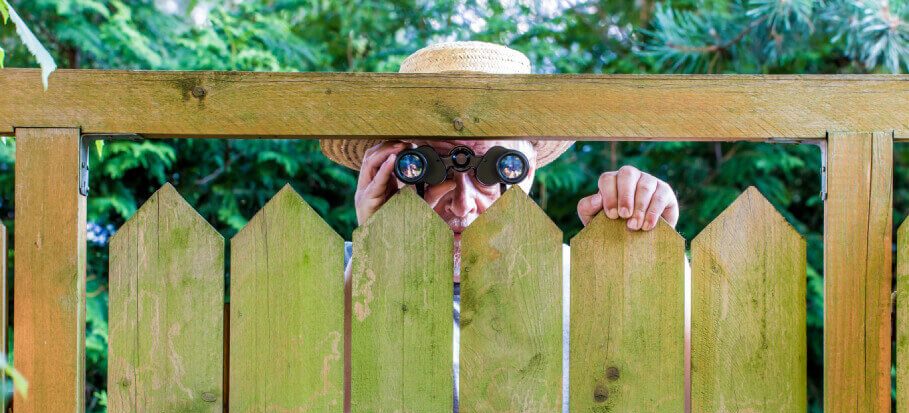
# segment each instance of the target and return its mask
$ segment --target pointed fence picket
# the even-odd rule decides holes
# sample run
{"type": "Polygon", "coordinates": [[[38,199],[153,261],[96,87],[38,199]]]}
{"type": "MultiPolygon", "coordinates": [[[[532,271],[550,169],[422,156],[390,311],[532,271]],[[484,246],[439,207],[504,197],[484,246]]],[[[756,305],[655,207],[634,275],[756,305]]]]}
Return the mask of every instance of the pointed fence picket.
{"type": "Polygon", "coordinates": [[[897,254],[895,303],[896,309],[895,343],[896,379],[896,408],[898,413],[909,413],[909,303],[909,265],[909,220],[904,220],[897,231],[897,254]]]}
{"type": "Polygon", "coordinates": [[[173,411],[222,412],[222,364],[224,277],[224,239],[167,183],[154,194],[114,236],[110,244],[110,325],[108,394],[111,411],[120,412],[173,411]]]}
{"type": "Polygon", "coordinates": [[[405,189],[391,199],[353,234],[351,309],[352,336],[351,373],[351,412],[436,412],[451,411],[453,403],[452,335],[453,331],[452,308],[453,242],[450,228],[413,190],[405,189]]]}
{"type": "Polygon", "coordinates": [[[340,411],[343,403],[343,252],[343,241],[290,186],[284,186],[231,241],[230,372],[230,411],[240,412],[305,411],[340,411]]]}
{"type": "MultiPolygon", "coordinates": [[[[111,411],[222,411],[224,241],[170,186],[165,184],[111,239],[109,398],[111,411]]],[[[229,372],[230,410],[240,412],[277,411],[340,412],[343,400],[344,287],[343,241],[288,185],[276,194],[232,240],[229,372]]],[[[748,189],[692,242],[692,410],[696,412],[747,411],[806,411],[805,242],[754,188],[748,189]]],[[[623,221],[608,219],[601,213],[571,241],[569,400],[572,412],[625,411],[682,411],[685,403],[684,358],[684,240],[663,221],[652,232],[628,232],[623,221]]],[[[460,412],[562,411],[563,249],[561,232],[520,188],[515,185],[466,229],[461,240],[460,412]]],[[[350,287],[351,403],[353,412],[442,412],[452,410],[452,287],[454,239],[446,223],[409,188],[391,198],[370,220],[354,232],[350,287]]],[[[908,266],[901,261],[901,294],[905,294],[908,266]]],[[[904,322],[899,343],[906,345],[904,322]]]]}
{"type": "Polygon", "coordinates": [[[463,232],[461,243],[461,277],[460,404],[462,412],[556,412],[561,410],[562,394],[562,232],[518,186],[513,186],[463,232]]]}
{"type": "Polygon", "coordinates": [[[804,240],[757,190],[751,186],[692,241],[691,403],[693,412],[805,412],[807,407],[806,314],[806,245],[804,240]]]}
{"type": "Polygon", "coordinates": [[[663,221],[650,232],[630,232],[622,220],[611,220],[601,213],[571,240],[571,295],[570,354],[571,412],[614,411],[680,412],[684,410],[684,275],[685,268],[684,239],[663,221]]]}

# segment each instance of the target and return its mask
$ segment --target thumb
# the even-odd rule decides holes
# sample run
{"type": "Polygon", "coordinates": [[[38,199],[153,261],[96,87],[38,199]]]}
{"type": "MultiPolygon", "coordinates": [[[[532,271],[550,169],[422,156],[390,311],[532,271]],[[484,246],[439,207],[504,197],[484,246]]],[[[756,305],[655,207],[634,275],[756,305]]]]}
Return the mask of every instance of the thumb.
{"type": "Polygon", "coordinates": [[[603,209],[601,194],[597,193],[584,198],[583,198],[578,202],[577,211],[578,215],[582,222],[582,224],[586,226],[591,219],[596,216],[597,213],[603,209]]]}

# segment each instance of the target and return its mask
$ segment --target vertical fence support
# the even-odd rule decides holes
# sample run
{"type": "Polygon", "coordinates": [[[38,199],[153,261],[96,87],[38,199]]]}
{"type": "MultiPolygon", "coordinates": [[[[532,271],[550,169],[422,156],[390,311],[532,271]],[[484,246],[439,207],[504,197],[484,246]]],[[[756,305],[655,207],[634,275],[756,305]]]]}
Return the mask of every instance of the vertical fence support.
{"type": "MultiPolygon", "coordinates": [[[[8,255],[6,227],[0,221],[0,310],[0,340],[0,350],[2,350],[3,357],[8,361],[8,307],[7,284],[7,261],[8,255]]],[[[7,395],[6,380],[0,380],[0,395],[7,395]]],[[[3,412],[7,412],[7,405],[5,401],[0,403],[3,412]]]]}
{"type": "Polygon", "coordinates": [[[85,343],[86,197],[79,194],[79,128],[16,128],[15,198],[15,217],[16,221],[14,314],[16,331],[14,335],[15,365],[31,382],[27,400],[16,394],[14,401],[15,413],[84,412],[85,343]]]}
{"type": "Polygon", "coordinates": [[[828,137],[827,168],[828,198],[825,203],[824,256],[825,279],[824,402],[826,412],[862,412],[877,413],[890,411],[890,348],[892,200],[892,133],[853,133],[831,132],[828,137]]]}

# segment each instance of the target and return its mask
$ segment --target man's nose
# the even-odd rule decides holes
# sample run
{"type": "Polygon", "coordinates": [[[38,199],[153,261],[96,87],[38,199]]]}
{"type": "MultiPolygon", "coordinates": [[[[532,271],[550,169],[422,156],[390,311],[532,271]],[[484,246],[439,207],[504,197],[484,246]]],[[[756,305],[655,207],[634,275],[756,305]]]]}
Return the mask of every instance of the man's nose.
{"type": "Polygon", "coordinates": [[[451,201],[447,207],[448,211],[453,215],[457,217],[465,217],[471,213],[475,213],[477,209],[476,202],[476,189],[472,180],[467,173],[459,172],[455,172],[453,178],[456,186],[453,191],[453,195],[451,201]]]}

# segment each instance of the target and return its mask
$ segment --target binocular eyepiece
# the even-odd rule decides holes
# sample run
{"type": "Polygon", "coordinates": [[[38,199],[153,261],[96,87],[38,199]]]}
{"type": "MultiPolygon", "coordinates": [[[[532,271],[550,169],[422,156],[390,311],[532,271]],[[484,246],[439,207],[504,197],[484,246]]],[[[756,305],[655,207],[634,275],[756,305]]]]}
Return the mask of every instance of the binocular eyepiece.
{"type": "Polygon", "coordinates": [[[449,171],[464,172],[474,169],[477,180],[484,185],[489,186],[497,184],[503,186],[516,184],[524,180],[528,174],[529,164],[525,155],[518,151],[498,146],[492,147],[482,156],[477,156],[470,147],[462,146],[454,147],[446,157],[441,156],[430,146],[424,145],[417,148],[403,150],[397,156],[394,168],[394,172],[397,178],[404,183],[418,186],[418,191],[422,192],[422,184],[436,185],[442,182],[447,178],[449,171]]]}

